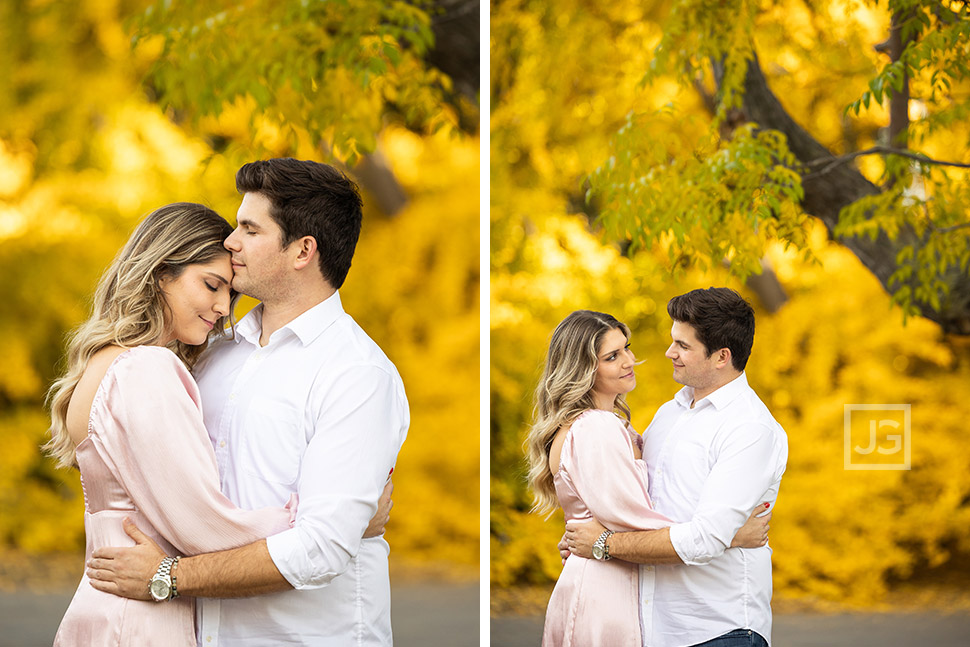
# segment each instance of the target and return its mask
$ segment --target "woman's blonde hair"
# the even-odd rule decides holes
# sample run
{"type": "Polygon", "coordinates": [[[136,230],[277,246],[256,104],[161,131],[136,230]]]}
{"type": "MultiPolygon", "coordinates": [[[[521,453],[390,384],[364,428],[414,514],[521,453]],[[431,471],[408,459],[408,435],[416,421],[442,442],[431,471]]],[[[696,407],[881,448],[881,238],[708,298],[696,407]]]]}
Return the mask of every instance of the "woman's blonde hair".
{"type": "MultiPolygon", "coordinates": [[[[570,313],[557,327],[552,336],[543,371],[535,393],[534,422],[529,431],[525,444],[529,467],[528,481],[534,495],[533,512],[551,514],[558,506],[552,471],[549,466],[550,450],[558,429],[569,425],[584,411],[595,408],[592,393],[598,362],[598,353],[604,337],[609,331],[620,329],[628,340],[631,332],[627,326],[608,314],[584,310],[570,313]]],[[[630,410],[622,394],[615,399],[614,408],[630,421],[630,410]]]]}
{"type": "MultiPolygon", "coordinates": [[[[74,443],[67,430],[67,411],[72,395],[92,356],[110,344],[127,348],[156,343],[166,331],[166,302],[158,281],[165,275],[175,280],[189,265],[208,262],[228,252],[222,245],[233,230],[231,225],[214,211],[203,205],[191,203],[174,203],[155,210],[140,223],[100,280],[95,293],[91,316],[74,331],[68,342],[66,372],[50,386],[47,397],[51,412],[50,440],[42,447],[62,468],[76,465],[74,443]]],[[[167,345],[190,369],[206,346],[191,346],[176,340],[167,345]]],[[[231,320],[231,313],[217,320],[209,337],[225,335],[225,327],[231,320]]],[[[231,304],[233,307],[237,296],[233,291],[231,304]]]]}

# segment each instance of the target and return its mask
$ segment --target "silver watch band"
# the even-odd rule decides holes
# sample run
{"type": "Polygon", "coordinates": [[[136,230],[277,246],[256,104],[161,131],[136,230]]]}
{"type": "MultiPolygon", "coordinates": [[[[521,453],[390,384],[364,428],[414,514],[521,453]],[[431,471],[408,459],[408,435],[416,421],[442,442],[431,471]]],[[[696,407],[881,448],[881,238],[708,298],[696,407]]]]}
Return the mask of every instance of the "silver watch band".
{"type": "Polygon", "coordinates": [[[171,583],[171,598],[174,599],[179,597],[179,593],[177,589],[177,584],[175,572],[175,569],[179,562],[180,556],[173,557],[170,565],[171,583]]]}

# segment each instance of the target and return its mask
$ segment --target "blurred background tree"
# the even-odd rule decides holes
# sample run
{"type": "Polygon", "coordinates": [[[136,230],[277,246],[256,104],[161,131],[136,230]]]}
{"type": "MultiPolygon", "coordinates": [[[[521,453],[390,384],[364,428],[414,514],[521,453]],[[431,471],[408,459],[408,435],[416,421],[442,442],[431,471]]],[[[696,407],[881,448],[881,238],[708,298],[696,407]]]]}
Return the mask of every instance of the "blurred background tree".
{"type": "Polygon", "coordinates": [[[776,597],[817,604],[873,605],[957,576],[965,587],[970,546],[970,453],[961,449],[962,421],[969,415],[970,347],[966,334],[968,267],[967,170],[967,8],[965,3],[727,2],[598,3],[587,0],[516,0],[496,4],[491,21],[491,567],[493,602],[535,586],[542,602],[561,567],[555,545],[562,533],[561,512],[546,522],[531,513],[521,444],[531,417],[531,398],[551,331],[566,314],[581,307],[611,312],[633,328],[633,348],[642,360],[637,389],[630,397],[636,428],[645,429],[657,407],[677,391],[663,353],[669,342],[668,298],[698,287],[728,284],[755,305],[759,328],[747,377],[788,433],[791,453],[771,531],[776,597]],[[912,469],[907,471],[846,471],[843,460],[843,406],[855,403],[912,404],[912,469]],[[891,110],[904,69],[909,77],[908,126],[901,129],[891,110]],[[890,34],[905,32],[908,49],[881,51],[890,34]]]}
{"type": "Polygon", "coordinates": [[[66,333],[86,315],[97,278],[142,215],[161,204],[181,200],[207,203],[232,221],[240,199],[234,189],[234,170],[249,160],[284,155],[340,165],[361,184],[365,203],[364,225],[354,267],[342,292],[346,308],[394,360],[404,379],[412,410],[412,426],[396,470],[395,511],[388,532],[396,565],[478,574],[478,410],[466,404],[477,399],[479,338],[478,195],[473,189],[479,178],[477,2],[233,2],[179,3],[138,1],[90,2],[1,0],[0,7],[0,234],[0,347],[4,369],[0,375],[0,435],[6,448],[0,457],[0,583],[21,580],[37,569],[20,570],[39,555],[63,555],[77,572],[77,552],[83,549],[83,506],[76,472],[58,471],[38,452],[48,425],[42,397],[59,367],[66,333]],[[449,371],[427,371],[428,366],[445,366],[449,371]]]}

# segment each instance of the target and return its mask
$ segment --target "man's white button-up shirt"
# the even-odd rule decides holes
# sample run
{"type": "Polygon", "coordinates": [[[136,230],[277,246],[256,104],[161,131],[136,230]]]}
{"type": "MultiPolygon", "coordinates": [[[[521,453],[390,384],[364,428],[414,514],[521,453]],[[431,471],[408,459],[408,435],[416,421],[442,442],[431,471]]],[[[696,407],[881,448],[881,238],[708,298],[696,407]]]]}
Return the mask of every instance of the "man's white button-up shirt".
{"type": "Polygon", "coordinates": [[[234,339],[219,342],[208,351],[195,370],[202,396],[205,423],[217,457],[223,492],[238,506],[249,509],[285,505],[294,492],[299,500],[295,527],[266,539],[274,564],[295,590],[248,598],[198,600],[198,644],[222,647],[277,645],[391,645],[388,545],[382,537],[361,540],[410,425],[408,406],[399,373],[380,349],[343,310],[337,293],[274,333],[265,347],[259,347],[262,307],[258,306],[237,324],[234,339]]]}
{"type": "Polygon", "coordinates": [[[644,434],[644,458],[648,464],[650,497],[657,511],[678,522],[670,528],[670,541],[685,565],[658,565],[648,574],[641,565],[641,600],[651,601],[641,607],[644,644],[653,647],[680,647],[704,642],[735,629],[751,629],[771,641],[771,549],[767,546],[755,549],[728,548],[756,505],[762,502],[774,504],[787,461],[787,435],[748,384],[745,373],[692,406],[693,388],[685,387],[660,408],[644,434]]]}

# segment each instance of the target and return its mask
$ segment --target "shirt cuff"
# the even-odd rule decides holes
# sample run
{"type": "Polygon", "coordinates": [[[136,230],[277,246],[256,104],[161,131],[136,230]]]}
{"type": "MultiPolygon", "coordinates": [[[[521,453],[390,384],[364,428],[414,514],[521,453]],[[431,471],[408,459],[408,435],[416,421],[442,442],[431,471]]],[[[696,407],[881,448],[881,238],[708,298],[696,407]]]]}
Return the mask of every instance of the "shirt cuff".
{"type": "Polygon", "coordinates": [[[669,535],[670,541],[674,549],[684,564],[691,565],[704,565],[710,561],[709,557],[705,559],[703,553],[703,547],[697,545],[693,538],[690,521],[669,526],[669,535]]]}
{"type": "Polygon", "coordinates": [[[313,567],[303,546],[297,528],[292,528],[266,538],[268,551],[275,565],[283,577],[297,590],[319,588],[310,583],[304,574],[313,573],[313,567]]]}

